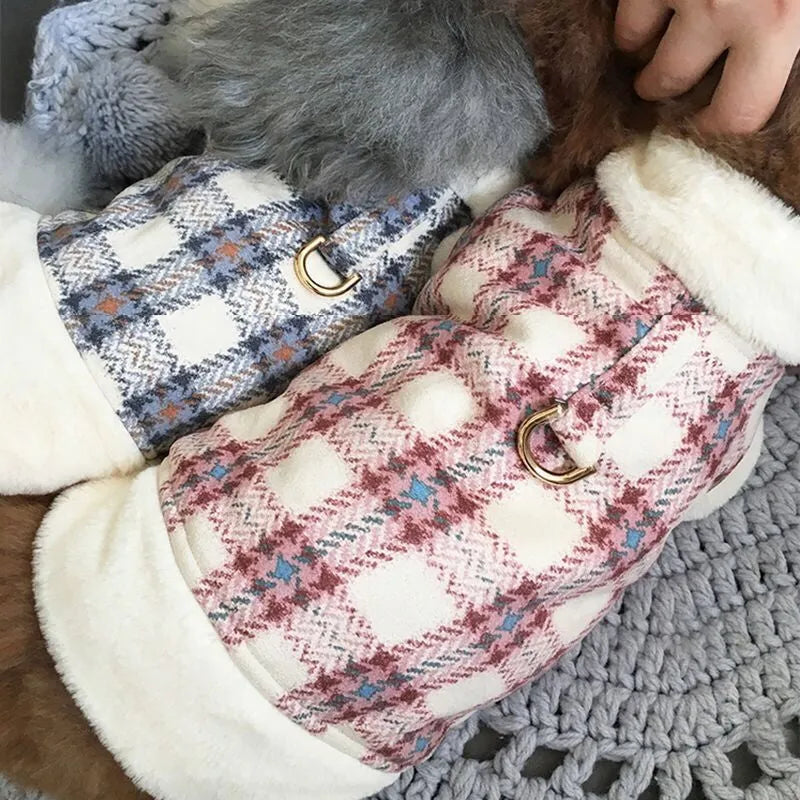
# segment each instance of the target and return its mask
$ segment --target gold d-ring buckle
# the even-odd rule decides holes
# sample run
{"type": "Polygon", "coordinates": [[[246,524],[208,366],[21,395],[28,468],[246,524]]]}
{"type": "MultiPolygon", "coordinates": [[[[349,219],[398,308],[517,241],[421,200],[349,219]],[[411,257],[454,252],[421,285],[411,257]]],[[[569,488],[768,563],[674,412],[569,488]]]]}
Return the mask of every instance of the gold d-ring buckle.
{"type": "Polygon", "coordinates": [[[517,451],[524,465],[532,475],[544,483],[556,486],[564,486],[573,484],[590,476],[596,472],[596,467],[577,468],[561,473],[555,473],[548,470],[536,462],[530,447],[530,437],[533,431],[541,426],[549,424],[561,418],[567,410],[567,405],[559,401],[552,406],[542,411],[536,412],[524,420],[517,433],[517,451]]]}
{"type": "Polygon", "coordinates": [[[308,257],[326,243],[326,237],[318,236],[302,248],[296,255],[294,259],[294,269],[296,276],[302,285],[309,290],[321,296],[329,298],[341,296],[350,290],[361,280],[361,276],[356,272],[346,278],[338,285],[334,287],[326,287],[315,281],[309,274],[307,265],[308,257]]]}

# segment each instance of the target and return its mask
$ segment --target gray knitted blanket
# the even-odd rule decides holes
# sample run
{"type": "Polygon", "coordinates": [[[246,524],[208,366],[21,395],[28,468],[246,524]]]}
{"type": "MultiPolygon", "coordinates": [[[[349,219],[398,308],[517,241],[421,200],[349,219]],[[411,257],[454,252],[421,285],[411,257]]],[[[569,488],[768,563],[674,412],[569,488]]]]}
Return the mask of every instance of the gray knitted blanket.
{"type": "Polygon", "coordinates": [[[90,0],[83,2],[64,0],[40,22],[27,101],[26,119],[35,127],[64,144],[82,148],[95,185],[100,191],[119,190],[137,180],[150,176],[170,160],[189,151],[195,143],[192,132],[184,125],[180,91],[157,67],[148,63],[147,56],[163,30],[171,0],[90,0]]]}
{"type": "MultiPolygon", "coordinates": [[[[629,590],[606,619],[571,653],[538,681],[472,718],[450,734],[432,759],[402,777],[380,800],[716,800],[800,800],[800,378],[785,379],[767,410],[765,451],[746,489],[725,508],[705,521],[678,528],[652,572],[629,590]]],[[[144,174],[186,146],[186,134],[169,115],[175,114],[170,85],[147,64],[141,46],[155,38],[168,0],[93,0],[56,11],[42,23],[29,105],[31,115],[45,130],[83,143],[100,179],[113,183],[144,174]],[[141,72],[153,80],[130,85],[130,77],[141,72]]],[[[35,800],[0,780],[0,800],[35,800]]]]}

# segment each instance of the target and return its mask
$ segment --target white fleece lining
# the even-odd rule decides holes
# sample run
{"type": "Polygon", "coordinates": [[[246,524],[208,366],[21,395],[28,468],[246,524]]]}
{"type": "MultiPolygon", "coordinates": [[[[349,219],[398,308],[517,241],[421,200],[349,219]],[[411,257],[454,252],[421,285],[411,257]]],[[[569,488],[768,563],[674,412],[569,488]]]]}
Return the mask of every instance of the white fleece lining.
{"type": "Polygon", "coordinates": [[[110,751],[139,786],[163,800],[359,800],[391,784],[398,775],[374,770],[319,740],[278,712],[239,671],[179,573],[160,511],[156,467],[131,478],[117,478],[85,485],[64,493],[46,519],[38,535],[34,578],[39,617],[48,645],[64,681],[110,751]]]}
{"type": "Polygon", "coordinates": [[[0,494],[51,492],[87,478],[140,468],[143,462],[140,452],[98,387],[69,337],[57,312],[39,258],[37,242],[38,213],[9,203],[0,203],[0,417],[0,494]]]}
{"type": "Polygon", "coordinates": [[[465,177],[454,186],[454,190],[462,199],[474,217],[485,214],[491,207],[524,183],[521,174],[516,170],[509,168],[498,168],[485,174],[477,179],[465,177]]]}
{"type": "Polygon", "coordinates": [[[743,337],[790,363],[800,363],[800,221],[794,212],[765,188],[689,142],[659,134],[608,157],[598,169],[598,182],[630,238],[677,274],[693,294],[724,319],[743,337]]]}

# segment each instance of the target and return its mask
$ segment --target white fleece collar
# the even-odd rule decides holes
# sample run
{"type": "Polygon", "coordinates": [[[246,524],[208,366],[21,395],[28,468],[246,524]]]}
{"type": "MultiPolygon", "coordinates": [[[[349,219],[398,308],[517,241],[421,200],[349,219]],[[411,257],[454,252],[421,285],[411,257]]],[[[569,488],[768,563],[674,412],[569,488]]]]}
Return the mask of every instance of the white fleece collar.
{"type": "Polygon", "coordinates": [[[598,182],[628,235],[646,251],[677,274],[693,294],[724,319],[742,336],[791,364],[800,363],[800,220],[793,211],[764,187],[692,143],[659,134],[606,158],[597,171],[598,182]]]}

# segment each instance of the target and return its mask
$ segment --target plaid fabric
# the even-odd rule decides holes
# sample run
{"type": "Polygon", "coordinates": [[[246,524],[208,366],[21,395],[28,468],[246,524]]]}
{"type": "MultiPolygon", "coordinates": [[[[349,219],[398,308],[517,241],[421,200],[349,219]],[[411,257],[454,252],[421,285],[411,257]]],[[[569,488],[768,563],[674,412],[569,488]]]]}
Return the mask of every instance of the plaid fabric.
{"type": "Polygon", "coordinates": [[[738,464],[752,441],[762,408],[783,370],[775,358],[754,350],[691,296],[677,278],[627,240],[594,183],[574,187],[549,209],[530,189],[516,192],[470,229],[447,265],[422,292],[414,316],[390,322],[342,345],[307,370],[272,404],[225,418],[209,431],[180,440],[160,469],[162,503],[172,545],[185,579],[241,671],[288,717],[342,750],[377,768],[399,770],[425,759],[451,725],[475,708],[499,699],[550,666],[600,618],[622,589],[647,570],[686,509],[738,464]],[[556,397],[568,401],[569,413],[548,432],[534,437],[533,447],[547,467],[596,457],[597,474],[570,487],[544,486],[524,469],[515,449],[515,432],[530,412],[548,407],[556,397]]]}
{"type": "Polygon", "coordinates": [[[132,186],[98,215],[73,214],[42,220],[39,237],[40,253],[67,330],[108,399],[142,451],[150,458],[164,452],[177,437],[202,427],[229,410],[269,399],[281,392],[296,373],[338,343],[386,319],[408,312],[428,274],[432,252],[443,237],[466,221],[466,211],[452,191],[431,191],[391,201],[387,206],[366,211],[345,205],[331,207],[302,199],[271,174],[237,171],[231,164],[206,158],[184,158],[170,164],[153,178],[132,186]],[[329,239],[320,254],[340,277],[356,269],[363,277],[354,290],[338,300],[322,300],[299,284],[292,270],[293,256],[320,233],[329,239]]]}

